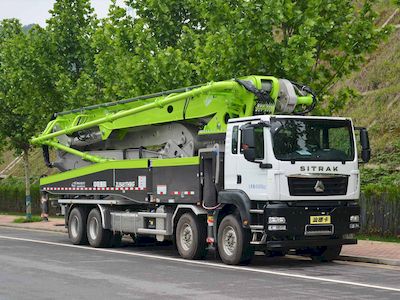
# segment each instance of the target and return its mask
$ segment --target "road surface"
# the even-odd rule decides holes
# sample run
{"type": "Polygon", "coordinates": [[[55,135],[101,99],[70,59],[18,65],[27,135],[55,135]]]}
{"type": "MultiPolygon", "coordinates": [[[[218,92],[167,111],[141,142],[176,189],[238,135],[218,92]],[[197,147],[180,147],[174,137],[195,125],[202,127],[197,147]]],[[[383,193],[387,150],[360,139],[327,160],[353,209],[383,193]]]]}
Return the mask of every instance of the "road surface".
{"type": "Polygon", "coordinates": [[[135,246],[127,240],[120,248],[106,249],[96,249],[85,246],[77,246],[71,245],[66,234],[0,227],[0,299],[115,299],[119,298],[144,299],[301,299],[400,299],[400,268],[367,264],[342,262],[324,263],[316,263],[306,258],[293,257],[273,258],[257,255],[250,266],[227,266],[211,256],[205,261],[189,261],[181,259],[172,246],[135,246]]]}

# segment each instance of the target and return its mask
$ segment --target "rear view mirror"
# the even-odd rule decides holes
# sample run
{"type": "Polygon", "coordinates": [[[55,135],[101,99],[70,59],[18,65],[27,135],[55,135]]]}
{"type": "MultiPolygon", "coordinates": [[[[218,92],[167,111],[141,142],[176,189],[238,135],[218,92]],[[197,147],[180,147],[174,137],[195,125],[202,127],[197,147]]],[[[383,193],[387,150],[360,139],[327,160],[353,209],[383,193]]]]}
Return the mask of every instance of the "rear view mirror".
{"type": "Polygon", "coordinates": [[[368,132],[366,128],[362,127],[357,127],[356,130],[357,128],[360,132],[360,137],[361,151],[361,155],[362,161],[366,163],[367,162],[369,161],[371,156],[371,152],[369,140],[368,132]]]}
{"type": "Polygon", "coordinates": [[[241,147],[242,147],[245,159],[251,162],[254,162],[256,154],[255,153],[255,143],[254,128],[255,127],[250,124],[241,127],[242,143],[241,147]]]}

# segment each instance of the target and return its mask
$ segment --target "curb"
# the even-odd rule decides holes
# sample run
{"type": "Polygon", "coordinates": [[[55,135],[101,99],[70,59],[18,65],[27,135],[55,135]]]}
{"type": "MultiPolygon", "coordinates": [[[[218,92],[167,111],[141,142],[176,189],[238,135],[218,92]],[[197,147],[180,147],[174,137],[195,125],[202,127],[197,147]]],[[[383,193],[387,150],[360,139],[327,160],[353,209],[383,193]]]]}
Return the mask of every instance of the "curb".
{"type": "Polygon", "coordinates": [[[35,227],[23,226],[11,224],[1,224],[0,222],[0,227],[16,228],[20,229],[37,230],[42,231],[46,231],[62,233],[67,233],[67,229],[63,227],[58,229],[59,228],[41,228],[35,227]]]}
{"type": "Polygon", "coordinates": [[[341,255],[335,260],[345,261],[360,262],[367,263],[380,264],[394,266],[400,266],[400,260],[391,259],[383,258],[369,257],[359,256],[355,256],[341,255]]]}

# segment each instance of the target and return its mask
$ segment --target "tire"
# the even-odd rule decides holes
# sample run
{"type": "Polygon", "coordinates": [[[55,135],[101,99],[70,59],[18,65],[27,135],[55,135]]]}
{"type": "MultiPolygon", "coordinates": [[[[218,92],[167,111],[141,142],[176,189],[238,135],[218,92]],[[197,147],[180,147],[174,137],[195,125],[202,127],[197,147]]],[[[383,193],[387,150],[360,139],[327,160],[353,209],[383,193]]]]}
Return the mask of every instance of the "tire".
{"type": "Polygon", "coordinates": [[[312,249],[311,256],[312,260],[320,262],[330,262],[338,258],[342,248],[342,244],[338,246],[329,246],[319,247],[315,249],[312,249]]]}
{"type": "Polygon", "coordinates": [[[74,207],[70,213],[68,220],[68,233],[70,241],[75,245],[84,245],[88,244],[87,234],[86,233],[87,215],[87,211],[85,208],[81,207],[74,207]]]}
{"type": "Polygon", "coordinates": [[[113,243],[113,234],[111,230],[103,229],[102,224],[102,218],[100,212],[97,208],[93,208],[90,212],[87,219],[87,236],[89,243],[92,247],[99,248],[111,247],[113,243]]]}
{"type": "Polygon", "coordinates": [[[243,228],[238,218],[231,214],[224,217],[218,228],[218,251],[221,258],[224,263],[229,265],[246,264],[250,263],[254,253],[254,251],[251,247],[250,242],[250,231],[243,228]]]}
{"type": "Polygon", "coordinates": [[[195,216],[190,213],[184,213],[179,219],[177,224],[175,237],[176,241],[176,247],[181,257],[188,259],[202,259],[206,256],[207,252],[206,247],[206,223],[202,224],[199,218],[195,216]]]}

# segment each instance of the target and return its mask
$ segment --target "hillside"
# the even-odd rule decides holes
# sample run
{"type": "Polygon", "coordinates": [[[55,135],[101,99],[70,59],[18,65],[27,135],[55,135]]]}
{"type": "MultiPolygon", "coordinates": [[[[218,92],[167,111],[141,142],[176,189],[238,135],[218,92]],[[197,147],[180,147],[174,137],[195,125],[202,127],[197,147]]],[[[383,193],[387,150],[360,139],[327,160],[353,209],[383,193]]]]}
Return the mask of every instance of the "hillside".
{"type": "MultiPolygon", "coordinates": [[[[11,151],[7,151],[2,154],[0,165],[0,175],[6,175],[8,176],[15,177],[19,178],[24,176],[24,168],[22,159],[17,161],[17,162],[13,167],[6,171],[2,174],[2,171],[12,162],[16,159],[15,154],[11,151]]],[[[43,161],[42,151],[38,148],[31,151],[29,159],[31,163],[31,177],[35,182],[41,175],[46,174],[50,174],[54,172],[53,168],[49,170],[45,165],[43,161]]]]}
{"type": "MultiPolygon", "coordinates": [[[[397,25],[395,29],[388,39],[372,54],[368,58],[365,64],[356,72],[336,85],[335,89],[341,88],[347,86],[357,91],[358,96],[350,100],[346,107],[340,114],[341,115],[352,117],[356,125],[367,127],[369,131],[372,151],[372,158],[370,163],[365,165],[364,176],[365,182],[382,182],[396,184],[400,183],[400,74],[400,29],[397,25]]],[[[390,23],[394,25],[400,24],[400,12],[398,9],[397,13],[390,19],[390,23]]],[[[384,19],[388,20],[395,10],[393,6],[391,10],[386,10],[384,19]]]]}
{"type": "Polygon", "coordinates": [[[376,154],[373,161],[394,164],[400,164],[400,161],[395,159],[395,155],[390,159],[381,156],[397,153],[400,157],[400,125],[399,121],[400,117],[400,30],[397,30],[389,40],[369,60],[359,73],[356,73],[343,84],[353,88],[359,92],[360,96],[348,103],[347,107],[343,113],[354,118],[357,124],[368,127],[371,135],[373,148],[376,154]]]}

